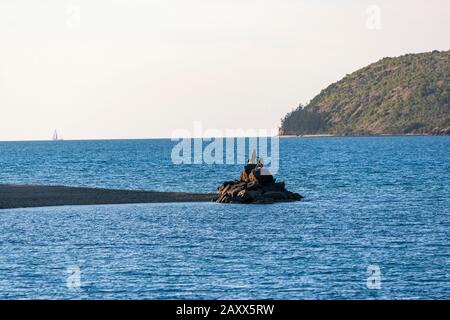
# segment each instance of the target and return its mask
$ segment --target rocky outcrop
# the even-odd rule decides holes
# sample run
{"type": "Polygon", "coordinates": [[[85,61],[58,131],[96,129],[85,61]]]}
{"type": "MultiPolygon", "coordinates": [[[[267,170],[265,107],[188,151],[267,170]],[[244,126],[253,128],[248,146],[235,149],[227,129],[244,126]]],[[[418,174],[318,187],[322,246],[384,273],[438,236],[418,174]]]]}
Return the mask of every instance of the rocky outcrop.
{"type": "Polygon", "coordinates": [[[304,198],[300,194],[292,192],[286,190],[284,182],[276,182],[276,180],[267,169],[258,167],[254,164],[248,164],[244,167],[239,180],[227,181],[218,187],[218,194],[213,201],[221,203],[262,204],[268,204],[276,202],[284,202],[299,201],[304,198]]]}
{"type": "Polygon", "coordinates": [[[435,128],[432,132],[433,135],[450,135],[450,125],[449,127],[443,128],[435,128]]]}

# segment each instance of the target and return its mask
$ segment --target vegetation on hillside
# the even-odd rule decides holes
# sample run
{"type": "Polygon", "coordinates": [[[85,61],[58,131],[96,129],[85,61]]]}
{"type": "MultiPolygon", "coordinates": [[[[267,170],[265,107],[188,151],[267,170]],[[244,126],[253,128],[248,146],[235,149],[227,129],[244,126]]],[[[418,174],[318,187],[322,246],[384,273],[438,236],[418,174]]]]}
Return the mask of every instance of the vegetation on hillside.
{"type": "Polygon", "coordinates": [[[386,58],[359,70],[347,76],[323,90],[305,106],[300,106],[285,116],[280,127],[280,134],[287,135],[320,134],[355,135],[390,134],[450,134],[450,51],[434,51],[429,53],[409,54],[395,58],[386,58]]]}

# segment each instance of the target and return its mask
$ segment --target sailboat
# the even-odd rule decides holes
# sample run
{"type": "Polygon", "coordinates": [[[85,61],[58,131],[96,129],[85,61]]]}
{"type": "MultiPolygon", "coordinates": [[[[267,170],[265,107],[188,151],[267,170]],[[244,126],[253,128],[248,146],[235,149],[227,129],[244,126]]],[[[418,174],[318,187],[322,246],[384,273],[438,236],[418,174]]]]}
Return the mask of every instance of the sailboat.
{"type": "Polygon", "coordinates": [[[52,139],[54,141],[62,140],[62,139],[58,134],[57,130],[55,130],[53,134],[52,139]]]}

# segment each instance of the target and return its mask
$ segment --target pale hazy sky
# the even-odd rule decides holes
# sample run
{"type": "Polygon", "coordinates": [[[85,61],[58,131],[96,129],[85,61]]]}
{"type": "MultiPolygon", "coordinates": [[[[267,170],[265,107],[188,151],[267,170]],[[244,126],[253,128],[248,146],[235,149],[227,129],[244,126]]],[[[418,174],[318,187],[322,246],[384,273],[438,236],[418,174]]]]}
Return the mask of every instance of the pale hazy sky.
{"type": "Polygon", "coordinates": [[[55,128],[66,139],[170,137],[176,128],[192,129],[194,120],[202,120],[204,128],[228,129],[278,128],[282,116],[301,102],[306,103],[329,84],[358,69],[385,56],[395,56],[407,53],[450,49],[450,2],[446,0],[327,1],[261,0],[109,0],[66,1],[62,0],[1,0],[0,6],[0,140],[50,139],[55,128]],[[380,20],[377,19],[376,7],[380,9],[380,20]]]}

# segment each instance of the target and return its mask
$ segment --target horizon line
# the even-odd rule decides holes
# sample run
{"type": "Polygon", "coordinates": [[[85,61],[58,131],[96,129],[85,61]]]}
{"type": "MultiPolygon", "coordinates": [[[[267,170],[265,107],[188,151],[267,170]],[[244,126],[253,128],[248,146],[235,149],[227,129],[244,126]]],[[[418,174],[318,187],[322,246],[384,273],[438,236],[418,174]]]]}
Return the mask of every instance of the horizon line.
{"type": "Polygon", "coordinates": [[[284,137],[279,135],[268,136],[270,135],[262,135],[258,136],[206,136],[198,137],[194,136],[178,137],[148,137],[142,138],[138,137],[126,138],[85,138],[63,139],[59,140],[45,139],[30,139],[18,140],[20,139],[2,140],[0,138],[0,142],[53,142],[76,141],[108,141],[139,140],[155,140],[190,139],[226,139],[249,138],[263,138],[284,137]]]}

